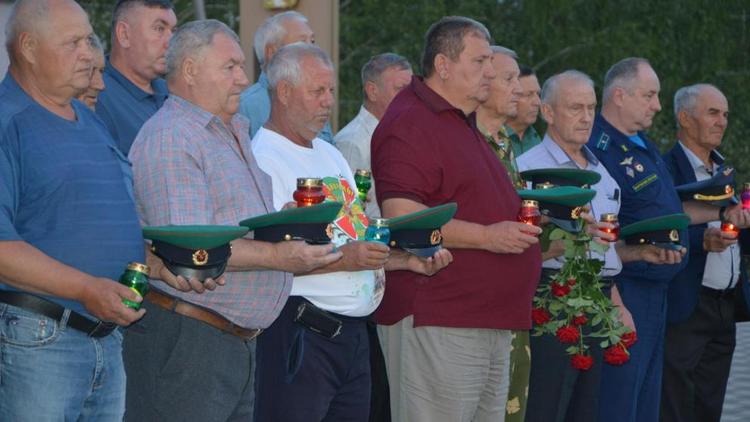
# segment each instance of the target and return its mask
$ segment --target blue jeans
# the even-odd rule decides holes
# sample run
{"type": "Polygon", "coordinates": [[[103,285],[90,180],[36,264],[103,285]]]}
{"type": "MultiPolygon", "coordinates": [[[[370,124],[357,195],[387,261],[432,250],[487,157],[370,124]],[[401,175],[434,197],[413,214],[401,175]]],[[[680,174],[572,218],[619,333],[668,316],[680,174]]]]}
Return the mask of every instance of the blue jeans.
{"type": "Polygon", "coordinates": [[[125,377],[121,352],[122,336],[118,329],[106,337],[96,339],[66,326],[68,317],[67,311],[59,322],[14,306],[0,303],[0,421],[29,422],[62,421],[121,421],[124,413],[125,393],[125,377]]]}

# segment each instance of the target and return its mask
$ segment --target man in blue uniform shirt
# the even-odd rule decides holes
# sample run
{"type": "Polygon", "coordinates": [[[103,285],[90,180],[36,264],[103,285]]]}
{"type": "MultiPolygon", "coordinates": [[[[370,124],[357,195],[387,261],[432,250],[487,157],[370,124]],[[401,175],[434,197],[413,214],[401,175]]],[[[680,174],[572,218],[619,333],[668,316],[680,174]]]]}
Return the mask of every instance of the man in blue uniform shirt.
{"type": "MultiPolygon", "coordinates": [[[[621,188],[620,224],[625,226],[640,220],[675,213],[681,213],[683,209],[657,147],[647,139],[643,131],[650,127],[654,116],[661,108],[658,97],[660,89],[659,79],[647,60],[640,58],[627,58],[613,65],[605,76],[601,114],[596,117],[588,146],[604,165],[621,188]]],[[[622,272],[614,278],[623,301],[632,314],[639,341],[630,349],[631,361],[622,366],[605,365],[602,374],[599,419],[613,421],[657,421],[659,412],[666,304],[666,289],[670,280],[686,264],[684,259],[680,264],[655,265],[644,262],[624,263],[622,272]]],[[[686,232],[679,236],[686,245],[686,232]]],[[[676,255],[674,262],[680,262],[676,255]]]]}
{"type": "MultiPolygon", "coordinates": [[[[749,251],[750,232],[742,230],[739,245],[734,237],[720,230],[721,222],[716,219],[705,224],[690,225],[690,261],[685,269],[678,274],[669,286],[664,376],[661,416],[663,421],[720,421],[736,337],[735,321],[738,311],[745,309],[749,291],[745,268],[741,264],[741,250],[749,251]]],[[[722,155],[717,151],[727,126],[729,112],[727,98],[715,87],[705,83],[680,88],[675,94],[674,109],[678,126],[677,143],[664,158],[677,186],[699,182],[717,187],[723,194],[731,175],[722,155]]]]}
{"type": "Polygon", "coordinates": [[[121,420],[124,412],[125,377],[121,353],[122,337],[115,325],[129,325],[144,314],[122,304],[123,299],[140,301],[136,293],[115,281],[130,261],[144,262],[144,246],[132,194],[132,180],[126,158],[119,152],[101,121],[74,96],[89,84],[93,55],[90,42],[93,32],[83,9],[73,0],[19,0],[14,6],[7,26],[10,68],[0,87],[0,350],[3,358],[0,367],[0,421],[101,420],[121,420]]]}
{"type": "Polygon", "coordinates": [[[170,0],[119,0],[114,8],[111,43],[111,54],[107,62],[103,77],[107,89],[100,94],[96,112],[106,125],[120,150],[127,156],[129,149],[142,125],[161,107],[167,96],[166,82],[161,78],[166,72],[166,50],[177,20],[170,0]]]}

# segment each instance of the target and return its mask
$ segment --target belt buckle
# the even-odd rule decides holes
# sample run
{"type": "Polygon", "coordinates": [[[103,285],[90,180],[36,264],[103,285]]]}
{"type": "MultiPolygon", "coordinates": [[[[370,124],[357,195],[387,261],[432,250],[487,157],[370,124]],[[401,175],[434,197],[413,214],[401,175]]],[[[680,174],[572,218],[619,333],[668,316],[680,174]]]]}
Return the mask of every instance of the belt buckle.
{"type": "Polygon", "coordinates": [[[92,330],[88,334],[89,337],[97,338],[104,337],[112,333],[117,325],[111,322],[105,322],[100,320],[92,330]]]}

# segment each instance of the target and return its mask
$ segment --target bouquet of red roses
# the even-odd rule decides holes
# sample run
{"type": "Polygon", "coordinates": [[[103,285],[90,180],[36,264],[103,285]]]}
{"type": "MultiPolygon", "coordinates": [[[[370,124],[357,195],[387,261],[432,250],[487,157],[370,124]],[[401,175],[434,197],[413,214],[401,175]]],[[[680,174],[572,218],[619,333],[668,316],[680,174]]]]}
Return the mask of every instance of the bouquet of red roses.
{"type": "Polygon", "coordinates": [[[603,265],[602,261],[590,257],[591,250],[596,250],[603,253],[607,247],[594,242],[586,232],[585,228],[578,233],[570,233],[548,224],[542,237],[542,247],[545,248],[544,243],[554,240],[563,240],[565,247],[565,262],[559,272],[547,283],[540,283],[533,301],[532,318],[534,324],[533,335],[552,334],[562,343],[571,345],[565,350],[571,357],[571,365],[580,370],[588,370],[594,363],[589,351],[589,344],[593,343],[604,349],[604,361],[613,365],[622,365],[630,359],[628,349],[636,340],[636,334],[622,324],[618,317],[619,311],[602,291],[603,286],[600,274],[603,265]]]}

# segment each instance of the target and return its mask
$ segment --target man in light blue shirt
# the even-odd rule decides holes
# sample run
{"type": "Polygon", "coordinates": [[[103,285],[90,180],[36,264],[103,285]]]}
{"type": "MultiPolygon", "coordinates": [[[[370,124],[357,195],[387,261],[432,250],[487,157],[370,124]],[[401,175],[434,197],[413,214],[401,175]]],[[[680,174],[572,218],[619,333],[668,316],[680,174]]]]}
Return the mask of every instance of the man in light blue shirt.
{"type": "MultiPolygon", "coordinates": [[[[308,20],[304,15],[294,11],[289,11],[269,17],[257,30],[253,39],[254,50],[261,69],[261,73],[257,82],[244,91],[241,96],[239,113],[250,119],[250,138],[254,137],[256,132],[261,128],[270,117],[271,103],[268,90],[269,84],[265,71],[268,63],[275,52],[285,45],[297,42],[315,44],[315,35],[309,25],[308,20]]],[[[317,137],[329,143],[334,143],[330,122],[327,122],[317,137]]]]}
{"type": "Polygon", "coordinates": [[[111,54],[107,61],[103,77],[107,89],[100,94],[96,112],[105,124],[112,135],[123,154],[127,155],[136,136],[141,127],[162,105],[167,96],[166,82],[161,77],[166,71],[166,50],[177,20],[170,0],[119,0],[113,11],[112,45],[111,54]]]}

